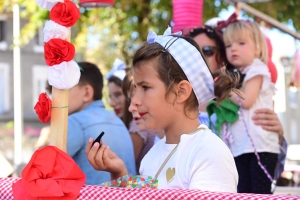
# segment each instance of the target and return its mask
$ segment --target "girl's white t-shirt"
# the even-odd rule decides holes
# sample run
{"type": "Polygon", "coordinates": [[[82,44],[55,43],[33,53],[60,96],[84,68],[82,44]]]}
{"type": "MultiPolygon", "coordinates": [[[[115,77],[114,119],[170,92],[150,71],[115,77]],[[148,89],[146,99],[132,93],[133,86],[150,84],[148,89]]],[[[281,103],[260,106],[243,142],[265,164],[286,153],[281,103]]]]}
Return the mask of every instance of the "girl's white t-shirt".
{"type": "MultiPolygon", "coordinates": [[[[204,191],[233,192],[236,192],[238,181],[238,174],[233,157],[230,151],[223,141],[212,132],[203,124],[199,126],[200,130],[191,135],[183,134],[177,149],[165,166],[158,177],[158,189],[198,189],[204,191]]],[[[177,144],[165,144],[166,139],[164,138],[157,142],[142,160],[140,168],[140,174],[154,177],[161,166],[170,153],[177,144]]]]}
{"type": "Polygon", "coordinates": [[[277,133],[270,131],[265,130],[260,126],[255,125],[253,120],[252,120],[255,110],[262,108],[267,108],[273,110],[273,100],[272,98],[275,93],[275,87],[271,80],[270,74],[267,65],[258,59],[254,59],[254,62],[243,71],[246,75],[244,79],[242,87],[248,81],[258,75],[263,76],[263,80],[261,89],[259,93],[258,97],[253,105],[250,109],[245,109],[241,108],[240,110],[244,116],[239,115],[239,119],[235,122],[229,127],[229,132],[232,136],[230,143],[230,148],[234,157],[241,155],[245,153],[253,153],[254,149],[252,145],[249,137],[246,132],[245,123],[244,125],[243,119],[244,119],[248,129],[249,133],[253,140],[257,152],[262,152],[279,153],[279,137],[277,133]]]}

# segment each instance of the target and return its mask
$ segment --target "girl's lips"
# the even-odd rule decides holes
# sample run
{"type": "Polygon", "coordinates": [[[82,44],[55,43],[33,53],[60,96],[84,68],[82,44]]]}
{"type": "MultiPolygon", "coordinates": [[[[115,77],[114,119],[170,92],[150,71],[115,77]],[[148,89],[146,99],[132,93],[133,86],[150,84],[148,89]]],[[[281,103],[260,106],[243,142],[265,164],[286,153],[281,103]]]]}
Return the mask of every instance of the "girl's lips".
{"type": "Polygon", "coordinates": [[[132,119],[134,119],[136,123],[140,120],[142,119],[139,117],[135,117],[132,119]]]}
{"type": "Polygon", "coordinates": [[[143,117],[146,113],[147,112],[143,113],[139,113],[140,117],[143,118],[143,117]]]}
{"type": "Polygon", "coordinates": [[[122,111],[119,109],[114,109],[114,111],[117,115],[118,114],[122,111]]]}

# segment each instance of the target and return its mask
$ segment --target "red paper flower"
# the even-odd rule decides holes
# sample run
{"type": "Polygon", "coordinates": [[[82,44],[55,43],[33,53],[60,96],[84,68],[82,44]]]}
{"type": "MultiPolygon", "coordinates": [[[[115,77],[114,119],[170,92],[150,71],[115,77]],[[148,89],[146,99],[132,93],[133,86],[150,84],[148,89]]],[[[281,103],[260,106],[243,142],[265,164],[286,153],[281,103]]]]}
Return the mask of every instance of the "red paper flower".
{"type": "Polygon", "coordinates": [[[46,93],[41,93],[39,96],[39,97],[38,101],[34,107],[35,110],[38,116],[38,118],[41,122],[46,123],[48,123],[50,121],[51,117],[51,112],[52,102],[50,98],[48,97],[46,93]]]}
{"type": "Polygon", "coordinates": [[[66,27],[70,27],[74,25],[76,23],[79,18],[80,14],[80,12],[76,5],[71,1],[66,1],[63,3],[58,3],[51,9],[50,14],[50,19],[59,24],[66,27]]]}
{"type": "Polygon", "coordinates": [[[44,54],[45,60],[48,66],[51,66],[59,64],[66,60],[66,62],[71,61],[74,57],[75,53],[75,49],[74,45],[67,41],[61,39],[55,38],[54,38],[45,43],[44,48],[44,54]]]}
{"type": "Polygon", "coordinates": [[[77,198],[84,183],[86,178],[85,175],[74,161],[69,155],[57,148],[53,146],[48,146],[37,150],[36,150],[31,159],[27,165],[22,172],[22,179],[13,184],[13,195],[15,200],[57,200],[55,199],[64,200],[73,200],[77,198]]]}

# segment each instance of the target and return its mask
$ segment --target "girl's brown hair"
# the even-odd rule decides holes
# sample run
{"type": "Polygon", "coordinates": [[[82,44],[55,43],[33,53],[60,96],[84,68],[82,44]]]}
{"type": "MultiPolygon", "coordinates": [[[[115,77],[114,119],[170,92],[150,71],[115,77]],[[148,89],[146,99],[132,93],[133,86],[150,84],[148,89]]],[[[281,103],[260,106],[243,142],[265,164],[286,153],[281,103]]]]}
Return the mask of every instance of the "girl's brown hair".
{"type": "Polygon", "coordinates": [[[129,128],[130,122],[131,122],[133,118],[132,119],[132,114],[130,113],[128,109],[130,104],[127,100],[127,93],[124,93],[123,88],[125,77],[123,81],[119,78],[115,76],[113,76],[108,79],[108,83],[113,83],[122,88],[123,94],[124,96],[125,94],[126,99],[124,109],[125,107],[122,120],[125,125],[127,128],[128,130],[129,128]]]}
{"type": "MultiPolygon", "coordinates": [[[[126,102],[125,105],[127,107],[125,108],[129,108],[131,102],[130,99],[133,86],[133,77],[130,70],[129,70],[123,80],[122,87],[123,94],[124,94],[126,98],[126,102]]],[[[130,111],[129,110],[125,111],[131,114],[129,116],[128,114],[124,115],[124,119],[123,120],[127,127],[127,124],[125,123],[128,123],[128,127],[129,127],[129,123],[131,122],[133,118],[132,113],[128,112],[130,111]]]]}
{"type": "MultiPolygon", "coordinates": [[[[155,61],[156,65],[155,69],[159,75],[159,79],[165,84],[166,88],[166,96],[172,91],[172,86],[184,80],[188,80],[185,74],[182,69],[170,53],[166,50],[158,43],[153,43],[149,44],[145,43],[138,49],[133,58],[133,69],[142,67],[142,63],[145,61],[155,61]]],[[[218,99],[216,100],[219,102],[230,96],[231,89],[235,87],[236,82],[235,78],[233,78],[227,73],[221,73],[217,75],[219,75],[221,80],[229,75],[228,80],[225,84],[219,81],[215,82],[215,95],[218,99]]],[[[191,111],[198,110],[199,103],[193,91],[189,98],[187,100],[184,107],[185,113],[188,116],[186,111],[191,111]]],[[[181,36],[173,36],[175,37],[179,37],[185,40],[195,47],[200,53],[204,61],[206,61],[199,47],[195,41],[191,37],[181,36]]]]}
{"type": "Polygon", "coordinates": [[[127,101],[130,101],[132,89],[133,89],[133,77],[131,71],[128,71],[126,74],[126,75],[123,80],[122,86],[122,90],[125,95],[127,99],[127,101]]]}
{"type": "Polygon", "coordinates": [[[239,92],[236,88],[239,88],[240,86],[240,74],[237,72],[233,72],[223,69],[218,69],[214,74],[215,79],[214,80],[214,93],[216,97],[217,105],[222,101],[230,96],[230,92],[232,91],[242,98],[241,94],[239,92]]]}

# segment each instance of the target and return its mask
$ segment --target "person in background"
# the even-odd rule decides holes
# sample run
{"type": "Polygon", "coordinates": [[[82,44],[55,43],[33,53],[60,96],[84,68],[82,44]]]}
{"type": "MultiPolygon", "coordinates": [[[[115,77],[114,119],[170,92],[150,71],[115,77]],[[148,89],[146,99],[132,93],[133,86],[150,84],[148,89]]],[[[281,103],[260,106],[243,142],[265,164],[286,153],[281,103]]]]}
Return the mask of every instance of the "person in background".
{"type": "Polygon", "coordinates": [[[85,154],[86,142],[89,138],[96,138],[103,131],[105,133],[102,139],[105,143],[110,145],[111,148],[124,163],[130,174],[136,174],[133,146],[128,130],[120,118],[110,111],[106,110],[102,101],[103,77],[98,67],[94,64],[87,62],[79,62],[78,64],[83,70],[80,77],[79,83],[69,90],[68,128],[67,147],[67,153],[71,156],[86,175],[86,184],[92,184],[94,185],[109,181],[111,178],[108,172],[94,170],[93,167],[89,164],[85,154]]]}

